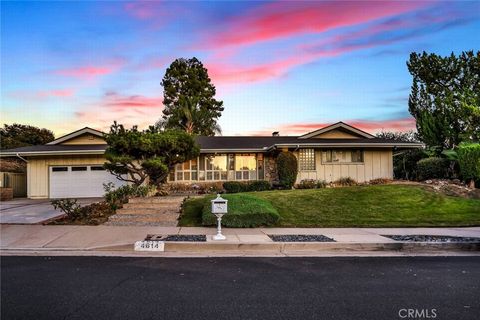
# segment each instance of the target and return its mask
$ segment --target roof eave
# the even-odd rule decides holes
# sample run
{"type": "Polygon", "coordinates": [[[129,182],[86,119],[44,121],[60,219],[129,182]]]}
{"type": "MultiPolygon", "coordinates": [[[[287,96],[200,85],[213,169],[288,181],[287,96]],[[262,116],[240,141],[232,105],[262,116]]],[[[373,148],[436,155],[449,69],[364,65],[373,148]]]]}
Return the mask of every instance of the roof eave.
{"type": "Polygon", "coordinates": [[[19,152],[14,152],[0,153],[0,157],[12,157],[20,155],[21,156],[26,156],[28,157],[33,156],[64,155],[102,155],[106,152],[103,150],[73,150],[69,151],[41,151],[19,152]]]}

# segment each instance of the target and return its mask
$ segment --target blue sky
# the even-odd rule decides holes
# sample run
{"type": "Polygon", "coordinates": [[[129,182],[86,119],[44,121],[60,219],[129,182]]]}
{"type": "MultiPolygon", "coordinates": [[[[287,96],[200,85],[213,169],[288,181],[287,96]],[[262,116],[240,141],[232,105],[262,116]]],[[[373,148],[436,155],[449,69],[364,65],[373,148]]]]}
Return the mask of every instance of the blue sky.
{"type": "Polygon", "coordinates": [[[480,49],[480,3],[472,1],[365,1],[293,2],[283,1],[261,2],[210,1],[170,2],[166,1],[132,2],[117,1],[55,2],[12,2],[1,2],[1,110],[3,123],[23,123],[49,128],[59,135],[87,126],[106,131],[114,120],[129,125],[149,126],[162,116],[162,89],[160,83],[166,68],[175,58],[196,56],[204,63],[217,89],[217,98],[224,101],[225,110],[219,122],[225,135],[248,134],[268,134],[272,131],[279,131],[283,134],[301,134],[337,121],[345,121],[371,132],[382,130],[406,130],[414,128],[414,120],[409,116],[407,102],[412,79],[405,65],[410,53],[425,51],[442,55],[480,49]]]}

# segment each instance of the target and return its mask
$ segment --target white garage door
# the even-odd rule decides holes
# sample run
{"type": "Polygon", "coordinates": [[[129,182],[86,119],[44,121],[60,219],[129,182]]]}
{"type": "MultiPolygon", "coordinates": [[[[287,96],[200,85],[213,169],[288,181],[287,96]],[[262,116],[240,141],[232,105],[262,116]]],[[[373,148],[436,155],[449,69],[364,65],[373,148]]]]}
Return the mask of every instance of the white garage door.
{"type": "Polygon", "coordinates": [[[100,165],[87,165],[85,166],[58,166],[50,167],[49,172],[50,180],[50,198],[71,198],[94,197],[99,197],[103,196],[105,192],[103,187],[103,183],[113,182],[116,187],[126,184],[125,182],[119,180],[107,171],[100,165]]]}

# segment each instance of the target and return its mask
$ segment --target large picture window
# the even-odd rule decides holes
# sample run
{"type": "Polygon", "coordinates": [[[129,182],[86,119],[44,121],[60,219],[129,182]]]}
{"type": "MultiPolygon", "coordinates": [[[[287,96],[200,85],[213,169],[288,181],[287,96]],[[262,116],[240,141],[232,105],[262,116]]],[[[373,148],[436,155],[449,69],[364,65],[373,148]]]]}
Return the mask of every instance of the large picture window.
{"type": "Polygon", "coordinates": [[[334,149],[332,150],[328,150],[322,151],[322,163],[364,163],[363,150],[350,150],[334,149]]]}
{"type": "Polygon", "coordinates": [[[299,152],[299,170],[315,170],[315,150],[313,149],[300,149],[299,152]]]}
{"type": "Polygon", "coordinates": [[[257,160],[257,154],[235,154],[201,154],[198,158],[176,165],[174,170],[169,174],[169,181],[182,181],[186,182],[193,181],[217,181],[250,180],[263,179],[263,155],[260,155],[257,160]],[[262,172],[257,172],[258,169],[262,172]]]}

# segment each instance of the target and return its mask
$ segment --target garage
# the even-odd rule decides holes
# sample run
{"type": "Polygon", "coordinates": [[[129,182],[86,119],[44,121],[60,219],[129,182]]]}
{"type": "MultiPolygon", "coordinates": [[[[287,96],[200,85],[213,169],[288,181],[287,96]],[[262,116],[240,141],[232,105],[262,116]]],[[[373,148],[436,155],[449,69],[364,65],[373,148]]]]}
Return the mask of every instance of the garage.
{"type": "Polygon", "coordinates": [[[100,197],[105,194],[103,184],[111,182],[115,184],[116,188],[127,183],[119,180],[107,171],[100,165],[79,165],[77,166],[51,166],[49,169],[49,198],[77,198],[100,197]]]}

